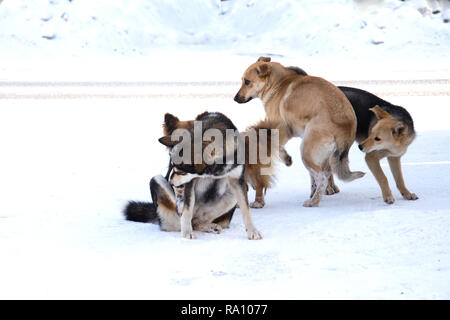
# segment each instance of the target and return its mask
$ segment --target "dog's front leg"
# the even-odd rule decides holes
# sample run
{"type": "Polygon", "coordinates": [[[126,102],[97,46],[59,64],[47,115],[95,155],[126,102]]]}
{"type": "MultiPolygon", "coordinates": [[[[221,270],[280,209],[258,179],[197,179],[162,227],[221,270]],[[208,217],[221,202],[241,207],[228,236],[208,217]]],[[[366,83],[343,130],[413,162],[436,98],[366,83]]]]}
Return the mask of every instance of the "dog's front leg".
{"type": "Polygon", "coordinates": [[[254,227],[249,207],[247,195],[246,195],[244,186],[245,182],[243,178],[239,179],[233,178],[229,178],[229,182],[233,193],[241,210],[244,222],[248,237],[248,239],[253,240],[257,240],[262,239],[262,237],[258,230],[254,227]]]}
{"type": "Polygon", "coordinates": [[[185,201],[185,185],[181,185],[179,186],[173,186],[174,192],[175,192],[176,202],[176,210],[178,215],[181,216],[183,212],[185,201]]]}
{"type": "Polygon", "coordinates": [[[409,200],[417,200],[418,198],[416,194],[412,193],[406,188],[403,177],[401,168],[401,164],[400,157],[388,157],[388,161],[390,168],[395,180],[397,188],[401,193],[404,199],[409,200]]]}
{"type": "Polygon", "coordinates": [[[279,150],[279,154],[280,158],[286,166],[291,166],[293,162],[292,159],[292,158],[285,149],[284,146],[280,146],[279,150]]]}
{"type": "Polygon", "coordinates": [[[382,195],[384,200],[387,204],[393,204],[395,200],[392,195],[387,179],[381,168],[380,163],[380,159],[373,153],[367,153],[365,157],[366,163],[376,179],[382,191],[382,195]]]}
{"type": "Polygon", "coordinates": [[[195,181],[197,180],[193,180],[184,185],[184,203],[180,220],[181,228],[181,233],[184,238],[191,239],[197,238],[193,232],[192,224],[192,220],[194,211],[195,199],[195,181]]]}
{"type": "Polygon", "coordinates": [[[283,125],[279,125],[277,129],[279,130],[278,132],[278,136],[279,156],[280,158],[286,166],[291,166],[293,162],[291,157],[288,153],[284,147],[285,145],[292,136],[291,132],[290,131],[287,126],[283,125]]]}

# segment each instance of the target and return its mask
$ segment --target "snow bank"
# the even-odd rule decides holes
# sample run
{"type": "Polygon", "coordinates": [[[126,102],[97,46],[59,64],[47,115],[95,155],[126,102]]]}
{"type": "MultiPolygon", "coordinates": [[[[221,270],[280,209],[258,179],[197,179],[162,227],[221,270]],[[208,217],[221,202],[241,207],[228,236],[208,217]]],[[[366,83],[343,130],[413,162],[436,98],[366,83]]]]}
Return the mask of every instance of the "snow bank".
{"type": "Polygon", "coordinates": [[[372,1],[335,0],[331,1],[253,0],[240,1],[194,0],[188,2],[177,0],[134,1],[40,0],[33,1],[19,0],[5,0],[0,5],[0,57],[31,57],[136,56],[145,56],[162,49],[231,50],[237,54],[253,55],[267,53],[282,55],[332,57],[337,55],[356,58],[362,56],[382,59],[386,56],[432,58],[448,58],[450,50],[450,25],[443,22],[448,11],[443,9],[435,14],[426,1],[400,1],[396,0],[372,1]]]}

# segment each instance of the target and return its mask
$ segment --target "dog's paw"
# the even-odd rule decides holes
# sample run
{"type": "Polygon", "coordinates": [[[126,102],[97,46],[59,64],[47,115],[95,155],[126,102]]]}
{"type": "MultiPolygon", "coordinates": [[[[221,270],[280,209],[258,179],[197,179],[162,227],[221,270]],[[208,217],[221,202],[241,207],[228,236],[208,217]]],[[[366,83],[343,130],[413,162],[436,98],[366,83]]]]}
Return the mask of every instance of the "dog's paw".
{"type": "Polygon", "coordinates": [[[305,207],[318,207],[318,203],[319,204],[317,201],[314,201],[311,199],[307,200],[303,203],[304,208],[305,207]]]}
{"type": "Polygon", "coordinates": [[[186,231],[182,232],[182,236],[187,239],[196,239],[196,237],[192,230],[190,231],[186,231]]]}
{"type": "Polygon", "coordinates": [[[415,194],[413,193],[407,193],[409,194],[404,194],[402,195],[404,199],[409,200],[416,200],[420,198],[415,194]]]}
{"type": "Polygon", "coordinates": [[[247,230],[248,239],[251,240],[258,240],[262,239],[262,236],[258,230],[254,228],[247,230]]]}
{"type": "Polygon", "coordinates": [[[290,166],[293,164],[293,161],[291,156],[288,155],[284,157],[283,160],[284,164],[289,167],[290,166]]]}
{"type": "Polygon", "coordinates": [[[265,202],[264,201],[260,201],[259,200],[255,201],[251,203],[250,202],[250,207],[253,208],[257,209],[262,208],[265,206],[265,202]]]}
{"type": "Polygon", "coordinates": [[[387,197],[383,197],[385,203],[389,204],[393,204],[395,201],[394,197],[392,196],[385,196],[387,197]]]}
{"type": "Polygon", "coordinates": [[[326,195],[332,195],[340,192],[339,188],[335,185],[328,185],[326,189],[326,195]]]}
{"type": "Polygon", "coordinates": [[[220,234],[222,231],[222,227],[219,225],[215,223],[211,223],[202,228],[202,231],[211,233],[220,234]]]}

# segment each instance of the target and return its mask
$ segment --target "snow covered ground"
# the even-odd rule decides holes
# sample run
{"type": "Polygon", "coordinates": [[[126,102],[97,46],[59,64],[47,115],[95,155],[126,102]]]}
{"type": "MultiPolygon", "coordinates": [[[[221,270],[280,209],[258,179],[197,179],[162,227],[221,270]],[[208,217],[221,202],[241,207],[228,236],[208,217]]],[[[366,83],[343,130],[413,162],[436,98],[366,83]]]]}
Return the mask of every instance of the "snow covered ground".
{"type": "MultiPolygon", "coordinates": [[[[3,99],[0,126],[2,161],[0,171],[2,200],[0,204],[1,285],[0,298],[201,298],[205,299],[218,298],[317,298],[448,299],[450,295],[450,201],[447,195],[450,190],[450,132],[447,122],[449,96],[415,97],[388,97],[393,102],[407,106],[416,121],[418,136],[403,159],[406,185],[421,198],[414,202],[402,200],[387,170],[396,201],[392,206],[383,203],[378,186],[370,173],[360,180],[349,183],[338,182],[342,193],[325,197],[318,208],[305,208],[300,204],[309,196],[309,178],[299,158],[299,139],[290,141],[287,148],[295,160],[292,168],[280,166],[277,186],[268,192],[266,209],[252,210],[256,225],[265,237],[262,241],[247,241],[240,211],[235,215],[230,228],[219,235],[200,233],[197,240],[182,239],[179,233],[162,233],[156,225],[128,222],[123,219],[121,211],[127,200],[149,200],[148,180],[151,176],[165,172],[167,161],[166,149],[157,142],[164,112],[172,112],[184,119],[207,109],[226,112],[241,130],[264,114],[257,100],[242,106],[229,99],[3,99]]],[[[353,147],[350,157],[351,169],[368,171],[361,152],[353,147]]]]}
{"type": "Polygon", "coordinates": [[[240,299],[363,298],[386,299],[450,299],[450,171],[449,80],[419,84],[413,81],[399,85],[369,82],[373,80],[450,79],[450,24],[443,22],[448,15],[447,2],[441,1],[441,12],[433,14],[428,1],[276,1],[262,0],[234,1],[161,1],[106,1],[60,0],[42,1],[6,0],[0,3],[0,245],[0,298],[55,298],[240,299]],[[158,142],[164,112],[171,112],[186,120],[205,110],[225,112],[241,130],[265,116],[259,100],[241,106],[231,100],[244,69],[260,55],[269,55],[286,65],[298,65],[310,73],[333,81],[366,80],[359,85],[409,109],[414,119],[418,136],[403,159],[406,185],[421,198],[414,202],[402,200],[384,161],[396,203],[388,206],[382,200],[379,187],[364,163],[363,154],[353,147],[350,156],[351,169],[369,172],[363,179],[346,184],[338,182],[342,193],[324,198],[318,208],[303,208],[301,204],[309,194],[309,178],[299,156],[300,139],[294,139],[286,146],[295,161],[291,169],[280,165],[277,186],[268,192],[266,208],[252,211],[255,223],[265,239],[248,242],[239,210],[229,228],[219,235],[199,233],[196,241],[185,240],[177,233],[163,233],[156,225],[125,222],[120,211],[128,200],[149,200],[149,177],[166,171],[167,153],[158,142]]]}

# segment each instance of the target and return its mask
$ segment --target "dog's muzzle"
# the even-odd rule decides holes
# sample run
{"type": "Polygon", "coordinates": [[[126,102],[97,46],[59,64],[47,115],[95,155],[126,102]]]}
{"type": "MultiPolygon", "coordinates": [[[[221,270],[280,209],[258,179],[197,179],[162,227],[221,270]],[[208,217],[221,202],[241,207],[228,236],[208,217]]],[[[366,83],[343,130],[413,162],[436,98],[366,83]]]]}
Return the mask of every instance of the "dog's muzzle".
{"type": "Polygon", "coordinates": [[[252,101],[252,97],[250,97],[250,98],[246,100],[242,97],[237,94],[236,95],[234,98],[234,102],[235,100],[236,102],[241,104],[242,103],[246,103],[250,101],[251,99],[252,101]]]}

